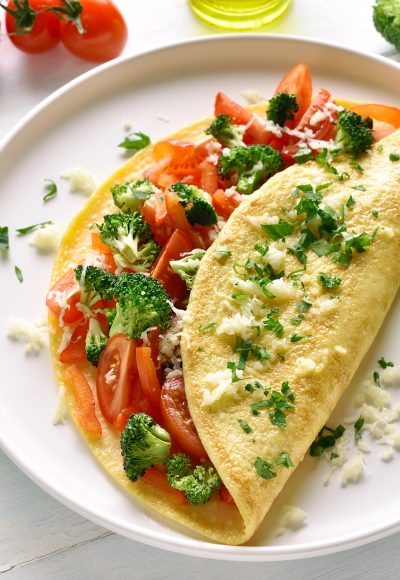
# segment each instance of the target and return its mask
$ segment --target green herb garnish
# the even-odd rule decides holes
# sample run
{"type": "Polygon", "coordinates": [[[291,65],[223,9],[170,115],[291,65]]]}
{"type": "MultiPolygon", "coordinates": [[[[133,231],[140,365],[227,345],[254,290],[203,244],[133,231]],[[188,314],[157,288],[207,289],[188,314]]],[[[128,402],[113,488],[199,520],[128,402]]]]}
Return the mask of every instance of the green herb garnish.
{"type": "Polygon", "coordinates": [[[23,275],[21,270],[16,264],[14,268],[16,276],[20,283],[24,282],[23,281],[23,275]]]}
{"type": "Polygon", "coordinates": [[[214,249],[214,252],[217,258],[226,258],[231,256],[233,254],[227,246],[219,246],[214,249]]]}
{"type": "Polygon", "coordinates": [[[294,465],[288,453],[284,451],[282,451],[278,456],[276,461],[276,465],[281,465],[287,468],[288,469],[292,467],[294,467],[294,465]]]}
{"type": "Polygon", "coordinates": [[[310,455],[314,457],[318,457],[322,454],[324,450],[335,445],[337,439],[339,439],[344,433],[345,429],[342,425],[338,425],[335,430],[328,427],[324,426],[320,432],[315,440],[310,447],[310,455]]]}
{"type": "Polygon", "coordinates": [[[378,360],[378,364],[384,369],[388,367],[394,367],[394,363],[390,361],[386,361],[384,357],[382,357],[378,360]]]}
{"type": "Polygon", "coordinates": [[[261,225],[262,230],[274,240],[280,240],[293,233],[294,225],[281,219],[280,219],[278,224],[267,224],[261,225]]]}
{"type": "Polygon", "coordinates": [[[258,456],[255,461],[254,466],[258,474],[264,479],[270,479],[274,478],[278,474],[273,470],[275,469],[273,464],[265,460],[258,456]]]}
{"type": "Polygon", "coordinates": [[[396,152],[391,152],[389,155],[389,157],[390,161],[395,162],[399,161],[400,159],[400,154],[396,152]]]}
{"type": "Polygon", "coordinates": [[[44,181],[48,184],[46,186],[47,190],[46,194],[42,197],[44,202],[48,201],[56,196],[58,191],[56,183],[52,180],[48,179],[44,181]]]}
{"type": "Polygon", "coordinates": [[[342,284],[342,280],[341,278],[332,276],[332,275],[321,272],[320,272],[318,276],[318,279],[322,287],[325,288],[333,289],[338,287],[338,286],[342,284]]]}
{"type": "Polygon", "coordinates": [[[122,142],[117,146],[123,148],[130,150],[138,151],[150,145],[151,141],[149,137],[145,134],[141,132],[133,132],[126,136],[122,142]]]}
{"type": "Polygon", "coordinates": [[[16,229],[16,232],[21,236],[31,233],[36,230],[44,227],[47,225],[52,225],[53,223],[51,220],[39,223],[29,226],[21,228],[16,229]]]}
{"type": "Polygon", "coordinates": [[[240,426],[247,435],[253,431],[251,427],[249,426],[247,422],[241,419],[238,419],[238,422],[240,426]]]}
{"type": "Polygon", "coordinates": [[[362,431],[364,424],[364,419],[361,415],[357,420],[354,425],[354,429],[355,441],[357,441],[361,439],[362,435],[362,431]]]}
{"type": "Polygon", "coordinates": [[[9,250],[9,230],[8,226],[3,226],[1,227],[0,228],[0,251],[5,252],[9,250]]]}
{"type": "Polygon", "coordinates": [[[201,325],[198,328],[198,329],[201,333],[202,332],[216,328],[216,322],[212,322],[207,324],[201,325]]]}

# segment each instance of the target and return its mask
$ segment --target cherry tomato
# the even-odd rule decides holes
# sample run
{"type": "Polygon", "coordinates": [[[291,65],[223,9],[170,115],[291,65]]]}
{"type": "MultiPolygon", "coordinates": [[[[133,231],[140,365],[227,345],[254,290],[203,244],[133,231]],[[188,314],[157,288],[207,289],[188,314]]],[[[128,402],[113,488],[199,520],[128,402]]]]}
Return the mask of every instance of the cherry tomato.
{"type": "Polygon", "coordinates": [[[219,189],[212,195],[213,204],[218,215],[228,219],[234,210],[239,206],[242,201],[242,196],[235,191],[219,189]]]}
{"type": "Polygon", "coordinates": [[[132,392],[138,380],[135,350],[136,350],[136,341],[128,338],[122,333],[113,336],[108,342],[101,355],[98,366],[96,385],[98,402],[102,413],[104,417],[109,423],[113,424],[121,411],[129,406],[131,400],[132,392]]]}
{"type": "Polygon", "coordinates": [[[136,362],[139,376],[144,395],[150,402],[152,406],[156,409],[159,407],[160,403],[161,390],[157,374],[156,367],[152,358],[152,354],[151,347],[143,346],[136,348],[136,362]]]}
{"type": "Polygon", "coordinates": [[[126,24],[118,8],[109,0],[80,0],[83,9],[81,15],[81,21],[84,31],[82,34],[73,21],[60,21],[60,36],[64,45],[71,53],[80,58],[97,62],[102,62],[110,60],[118,56],[122,51],[126,43],[128,34],[126,24]]]}
{"type": "Polygon", "coordinates": [[[175,230],[159,257],[155,265],[151,275],[162,284],[172,300],[179,300],[186,294],[187,290],[186,284],[177,274],[173,272],[170,266],[170,261],[178,259],[185,253],[192,251],[194,248],[191,238],[185,233],[180,230],[175,230]]]}
{"type": "MultiPolygon", "coordinates": [[[[5,18],[6,31],[12,43],[19,49],[27,53],[40,53],[45,52],[55,47],[60,42],[60,21],[53,13],[43,11],[48,7],[61,6],[60,0],[22,0],[21,6],[18,10],[20,17],[15,15],[7,10],[5,18]],[[26,26],[26,32],[22,31],[26,26]]],[[[14,0],[10,0],[7,5],[7,9],[14,11],[17,9],[14,0]]]]}
{"type": "Polygon", "coordinates": [[[312,94],[312,85],[311,76],[308,68],[305,64],[301,63],[291,69],[284,77],[279,84],[275,92],[275,95],[282,92],[291,94],[295,94],[299,109],[295,114],[293,121],[289,122],[294,125],[298,123],[310,105],[312,94]]]}
{"type": "Polygon", "coordinates": [[[64,378],[68,385],[71,389],[76,400],[75,415],[77,420],[85,432],[99,436],[102,434],[102,429],[99,421],[95,413],[95,400],[90,386],[83,372],[76,365],[72,365],[67,367],[64,373],[64,378]]]}
{"type": "Polygon", "coordinates": [[[161,395],[161,410],[165,425],[165,427],[182,451],[188,454],[197,460],[204,460],[208,458],[207,454],[201,442],[196,429],[191,418],[186,396],[183,377],[176,377],[172,378],[167,378],[162,388],[161,395]]]}
{"type": "Polygon", "coordinates": [[[75,276],[74,270],[71,269],[66,272],[53,286],[48,293],[46,299],[46,305],[51,312],[65,323],[70,324],[82,319],[83,315],[82,311],[77,308],[77,304],[80,300],[80,288],[75,276]],[[66,303],[66,308],[61,306],[66,303]]]}

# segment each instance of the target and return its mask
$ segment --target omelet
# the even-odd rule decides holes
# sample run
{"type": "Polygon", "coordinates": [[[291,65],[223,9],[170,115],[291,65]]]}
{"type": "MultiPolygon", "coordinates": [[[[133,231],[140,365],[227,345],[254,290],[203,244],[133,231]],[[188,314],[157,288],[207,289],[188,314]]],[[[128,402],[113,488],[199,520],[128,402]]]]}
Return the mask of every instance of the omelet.
{"type": "MultiPolygon", "coordinates": [[[[97,413],[102,429],[102,438],[96,438],[84,432],[76,419],[76,401],[66,385],[67,402],[75,423],[97,460],[121,488],[159,513],[213,540],[228,544],[243,544],[253,535],[275,498],[304,456],[315,437],[325,423],[379,329],[400,283],[399,261],[400,257],[400,164],[389,160],[389,152],[400,151],[400,132],[395,132],[358,161],[364,170],[349,166],[348,160],[335,161],[336,174],[313,162],[294,166],[274,176],[256,193],[248,197],[232,215],[202,261],[190,298],[182,339],[182,354],[187,397],[193,420],[207,453],[234,499],[235,505],[224,504],[217,496],[201,506],[173,504],[168,494],[139,480],[133,484],[125,475],[122,463],[119,436],[103,419],[96,403],[97,413]],[[358,253],[351,244],[352,262],[343,267],[328,254],[319,256],[308,248],[306,263],[299,262],[295,230],[277,239],[282,223],[294,223],[298,218],[295,208],[304,193],[298,186],[325,186],[318,191],[331,212],[343,217],[348,232],[363,233],[371,243],[358,253]],[[249,262],[270,262],[272,280],[260,285],[249,279],[249,262]],[[320,272],[340,281],[333,289],[322,287],[320,272]],[[265,403],[272,397],[276,403],[265,403]]],[[[150,147],[137,154],[105,182],[71,223],[62,240],[53,271],[53,284],[73,264],[83,263],[91,247],[90,226],[114,210],[110,190],[113,185],[139,176],[154,161],[150,147]]],[[[58,354],[63,332],[54,316],[50,316],[51,346],[58,384],[64,384],[63,368],[58,354]]],[[[170,136],[199,143],[210,119],[206,119],[170,136]]],[[[95,395],[95,369],[88,364],[84,370],[95,395]]],[[[256,106],[251,109],[260,113],[264,107],[256,106]]],[[[319,225],[309,223],[310,231],[319,225]]]]}

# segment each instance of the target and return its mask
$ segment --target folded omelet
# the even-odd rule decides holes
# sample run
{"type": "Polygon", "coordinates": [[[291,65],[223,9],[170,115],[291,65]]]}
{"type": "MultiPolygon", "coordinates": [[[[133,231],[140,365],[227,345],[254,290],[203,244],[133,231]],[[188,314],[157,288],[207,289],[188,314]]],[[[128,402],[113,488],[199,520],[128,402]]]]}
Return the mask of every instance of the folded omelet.
{"type": "MultiPolygon", "coordinates": [[[[314,162],[294,166],[274,176],[256,193],[248,197],[233,214],[202,261],[190,299],[182,340],[182,351],[186,391],[192,417],[207,453],[234,499],[236,506],[223,503],[216,497],[201,506],[171,504],[170,495],[139,480],[133,484],[126,476],[122,464],[119,436],[97,412],[103,431],[102,438],[92,437],[82,430],[75,418],[75,399],[67,387],[67,401],[76,425],[99,462],[121,487],[160,513],[213,540],[228,544],[243,544],[253,535],[274,500],[328,418],[378,331],[400,284],[400,162],[390,162],[389,153],[400,150],[400,131],[382,141],[358,161],[363,169],[349,166],[349,160],[335,161],[336,174],[314,162]],[[325,205],[342,217],[350,236],[366,234],[356,242],[342,238],[342,246],[350,245],[351,261],[346,267],[332,261],[333,253],[319,256],[310,248],[306,248],[307,260],[303,264],[295,229],[283,236],[282,223],[294,223],[299,217],[295,209],[306,193],[297,186],[312,185],[320,208],[325,205]],[[270,282],[259,280],[252,263],[270,264],[270,282]],[[341,281],[335,288],[324,288],[319,278],[321,272],[341,281]]],[[[134,156],[97,191],[71,223],[62,241],[53,272],[54,283],[71,264],[82,263],[90,249],[90,226],[112,211],[111,186],[141,174],[153,161],[152,146],[134,156]]],[[[57,358],[63,331],[51,315],[51,347],[59,385],[64,383],[64,368],[57,358]]],[[[209,119],[178,132],[173,137],[197,142],[202,139],[209,119]]],[[[95,394],[95,369],[89,365],[84,369],[95,394]]],[[[308,229],[318,228],[318,218],[308,229]]]]}

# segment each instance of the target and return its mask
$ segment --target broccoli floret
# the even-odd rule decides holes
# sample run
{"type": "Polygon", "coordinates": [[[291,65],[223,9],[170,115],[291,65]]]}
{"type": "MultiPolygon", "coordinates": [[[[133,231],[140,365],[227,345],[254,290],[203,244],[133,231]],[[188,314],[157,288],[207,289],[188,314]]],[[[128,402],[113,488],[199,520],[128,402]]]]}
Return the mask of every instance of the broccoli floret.
{"type": "Polygon", "coordinates": [[[178,196],[182,205],[185,209],[186,216],[191,225],[198,224],[204,226],[215,224],[218,222],[218,217],[212,204],[209,194],[195,186],[191,185],[187,185],[181,182],[178,182],[172,185],[172,189],[178,196]]]}
{"type": "Polygon", "coordinates": [[[105,308],[107,309],[102,309],[101,312],[106,316],[108,324],[109,329],[112,325],[116,316],[116,308],[105,308]]]}
{"type": "Polygon", "coordinates": [[[108,271],[89,265],[88,266],[78,265],[75,269],[75,276],[81,287],[81,292],[80,303],[90,308],[97,302],[100,300],[110,300],[113,296],[116,277],[108,271]]]}
{"type": "Polygon", "coordinates": [[[180,276],[180,278],[186,282],[188,288],[191,289],[193,286],[194,282],[201,260],[205,254],[205,250],[199,249],[195,249],[187,254],[182,258],[178,260],[170,260],[170,266],[173,271],[180,276]]]}
{"type": "Polygon", "coordinates": [[[102,352],[109,338],[104,334],[101,326],[97,319],[93,318],[90,318],[88,332],[86,336],[85,343],[85,347],[87,360],[95,366],[97,366],[102,352]]]}
{"type": "Polygon", "coordinates": [[[120,184],[114,185],[111,189],[112,197],[113,195],[114,204],[124,212],[135,212],[140,210],[144,203],[156,190],[147,177],[143,179],[138,179],[120,184]]]}
{"type": "Polygon", "coordinates": [[[210,500],[213,492],[221,486],[221,480],[214,467],[210,465],[199,465],[193,468],[191,464],[189,456],[180,453],[172,456],[166,460],[167,470],[166,474],[168,482],[173,488],[183,491],[191,504],[196,505],[203,504],[210,500]]]}
{"type": "Polygon", "coordinates": [[[218,173],[223,177],[233,177],[237,180],[236,189],[239,193],[246,194],[251,194],[270,177],[279,171],[284,165],[281,155],[278,151],[267,145],[252,145],[250,146],[239,146],[231,148],[227,155],[222,155],[219,161],[218,168],[218,173]]]}
{"type": "Polygon", "coordinates": [[[139,339],[142,333],[147,329],[153,326],[157,326],[161,329],[165,328],[170,322],[172,315],[172,311],[169,297],[163,286],[156,280],[147,275],[139,274],[123,273],[117,280],[115,288],[115,296],[117,300],[116,315],[110,330],[110,336],[122,332],[131,338],[139,339]]]}
{"type": "Polygon", "coordinates": [[[115,261],[118,266],[124,268],[129,268],[136,272],[144,272],[148,271],[160,251],[159,245],[154,241],[149,224],[145,221],[140,213],[135,212],[133,213],[118,213],[104,216],[104,222],[99,227],[101,241],[110,247],[112,250],[115,261]]]}
{"type": "Polygon", "coordinates": [[[239,126],[232,123],[232,119],[228,115],[222,114],[217,116],[211,124],[205,131],[206,134],[210,134],[221,143],[224,147],[231,147],[243,144],[243,134],[239,126]]]}
{"type": "Polygon", "coordinates": [[[143,413],[136,413],[130,417],[121,436],[121,452],[124,459],[123,465],[126,474],[131,481],[136,481],[138,477],[143,476],[147,468],[151,467],[155,464],[163,464],[169,455],[171,445],[169,433],[161,427],[150,417],[143,413]]]}
{"type": "Polygon", "coordinates": [[[377,0],[373,8],[373,21],[376,29],[387,41],[395,46],[400,51],[400,0],[377,0]]]}
{"type": "Polygon", "coordinates": [[[286,121],[294,119],[294,115],[299,109],[295,94],[280,92],[269,100],[269,103],[267,111],[267,118],[274,123],[282,127],[283,127],[286,121]]]}
{"type": "Polygon", "coordinates": [[[352,157],[357,157],[368,149],[370,149],[374,141],[374,138],[372,134],[372,127],[373,123],[371,119],[363,119],[361,116],[354,112],[344,109],[338,113],[336,140],[336,144],[342,149],[352,155],[352,157]]]}

